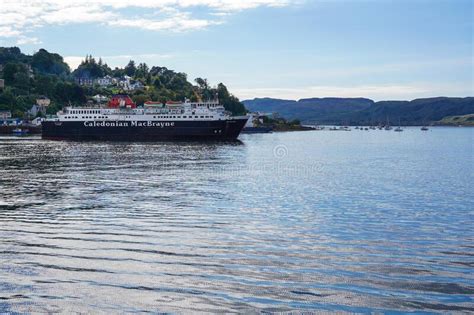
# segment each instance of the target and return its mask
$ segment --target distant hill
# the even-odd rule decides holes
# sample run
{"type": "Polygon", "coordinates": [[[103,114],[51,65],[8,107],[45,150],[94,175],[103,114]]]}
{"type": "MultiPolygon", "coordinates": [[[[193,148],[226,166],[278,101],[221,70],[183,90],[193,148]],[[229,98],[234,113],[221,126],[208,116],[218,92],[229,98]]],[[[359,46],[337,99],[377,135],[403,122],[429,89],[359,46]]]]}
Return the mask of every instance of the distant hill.
{"type": "Polygon", "coordinates": [[[431,98],[417,99],[410,101],[382,101],[376,102],[366,98],[318,98],[302,99],[298,101],[266,98],[259,98],[243,101],[244,105],[251,111],[274,112],[287,119],[299,119],[305,123],[328,124],[358,124],[363,125],[376,124],[390,120],[392,124],[398,123],[399,118],[402,125],[419,125],[438,121],[447,116],[474,114],[474,97],[457,98],[447,97],[431,98]]]}
{"type": "Polygon", "coordinates": [[[247,109],[251,111],[274,112],[287,119],[299,119],[303,121],[331,121],[339,119],[340,115],[347,114],[366,109],[370,107],[374,103],[372,100],[364,98],[316,98],[300,99],[299,101],[268,98],[254,98],[256,99],[243,101],[247,109]]]}
{"type": "Polygon", "coordinates": [[[453,116],[449,116],[445,117],[441,120],[435,123],[437,125],[444,125],[446,126],[451,125],[455,126],[459,125],[468,126],[474,126],[474,114],[467,114],[469,115],[453,116]]]}

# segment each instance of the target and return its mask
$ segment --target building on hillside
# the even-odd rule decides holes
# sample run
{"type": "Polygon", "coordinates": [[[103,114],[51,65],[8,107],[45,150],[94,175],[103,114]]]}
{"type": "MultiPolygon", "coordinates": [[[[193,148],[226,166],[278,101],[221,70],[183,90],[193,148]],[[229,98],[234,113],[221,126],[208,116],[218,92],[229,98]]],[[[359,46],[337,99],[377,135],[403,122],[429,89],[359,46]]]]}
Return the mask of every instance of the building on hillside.
{"type": "Polygon", "coordinates": [[[97,84],[103,87],[105,87],[113,85],[114,81],[112,77],[108,75],[105,76],[101,78],[98,78],[96,81],[97,84]]]}
{"type": "Polygon", "coordinates": [[[47,107],[49,106],[51,102],[49,98],[45,96],[40,96],[40,97],[36,99],[36,104],[42,107],[47,107]]]}
{"type": "Polygon", "coordinates": [[[98,94],[92,97],[92,99],[97,103],[104,103],[108,101],[108,97],[107,97],[103,95],[98,94]]]}
{"type": "Polygon", "coordinates": [[[45,115],[47,110],[47,108],[50,104],[50,99],[44,96],[42,96],[36,100],[36,104],[32,105],[32,107],[27,111],[27,115],[30,117],[35,117],[39,114],[45,115]]]}
{"type": "Polygon", "coordinates": [[[134,90],[141,90],[145,88],[145,86],[142,82],[138,81],[134,81],[134,82],[130,84],[131,89],[134,90]]]}
{"type": "Polygon", "coordinates": [[[142,82],[135,80],[128,76],[124,76],[119,80],[118,85],[120,87],[124,90],[127,91],[141,90],[145,88],[145,86],[142,82]]]}
{"type": "Polygon", "coordinates": [[[27,111],[28,116],[32,117],[36,117],[39,113],[45,115],[48,107],[50,105],[51,101],[48,97],[44,96],[41,96],[36,99],[36,104],[33,105],[30,110],[27,111]]]}
{"type": "Polygon", "coordinates": [[[3,89],[5,87],[4,80],[5,79],[0,79],[0,89],[3,89]]]}
{"type": "Polygon", "coordinates": [[[27,111],[27,115],[30,117],[36,117],[41,111],[41,107],[39,105],[35,104],[27,111]]]}
{"type": "Polygon", "coordinates": [[[94,84],[94,80],[88,77],[84,77],[86,76],[82,77],[75,78],[75,82],[80,85],[83,86],[92,86],[94,84]]]}
{"type": "Polygon", "coordinates": [[[0,110],[0,120],[3,120],[8,119],[12,117],[11,111],[9,110],[0,110]]]}
{"type": "Polygon", "coordinates": [[[119,78],[118,82],[118,86],[127,91],[130,90],[131,79],[132,78],[126,75],[120,78],[119,78]]]}

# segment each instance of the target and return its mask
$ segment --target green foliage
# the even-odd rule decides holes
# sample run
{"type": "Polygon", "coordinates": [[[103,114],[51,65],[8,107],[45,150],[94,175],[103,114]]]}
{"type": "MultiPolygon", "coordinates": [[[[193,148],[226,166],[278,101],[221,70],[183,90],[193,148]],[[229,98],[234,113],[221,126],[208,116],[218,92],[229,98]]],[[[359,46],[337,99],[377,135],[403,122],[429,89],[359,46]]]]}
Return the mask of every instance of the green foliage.
{"type": "Polygon", "coordinates": [[[54,96],[55,94],[55,99],[65,104],[70,103],[79,105],[85,103],[87,99],[84,89],[76,84],[69,82],[58,82],[55,87],[54,96]]]}
{"type": "Polygon", "coordinates": [[[298,119],[295,119],[289,122],[291,125],[300,125],[301,123],[302,122],[298,119]]]}
{"type": "Polygon", "coordinates": [[[37,75],[34,81],[34,85],[35,91],[37,94],[44,95],[53,95],[54,93],[55,86],[58,80],[59,79],[55,76],[51,75],[37,75]]]}
{"type": "Polygon", "coordinates": [[[5,65],[3,71],[3,77],[5,81],[5,84],[10,85],[16,85],[17,81],[17,78],[20,78],[20,81],[24,76],[22,75],[28,75],[28,70],[26,65],[22,63],[14,63],[10,62],[5,65]]]}
{"type": "Polygon", "coordinates": [[[106,75],[111,75],[112,71],[107,64],[103,64],[100,58],[98,63],[91,55],[86,56],[85,60],[81,62],[77,69],[73,72],[74,78],[88,78],[93,79],[100,78],[106,75]]]}
{"type": "Polygon", "coordinates": [[[223,83],[219,83],[217,89],[217,93],[220,103],[224,105],[225,109],[231,112],[235,115],[240,115],[245,114],[246,110],[243,104],[234,96],[229,93],[226,87],[223,83]]]}
{"type": "Polygon", "coordinates": [[[450,116],[445,117],[439,121],[438,121],[434,124],[441,125],[447,125],[456,126],[460,125],[465,126],[474,126],[474,114],[466,114],[468,115],[450,116]]]}
{"type": "Polygon", "coordinates": [[[58,54],[50,53],[44,49],[40,49],[38,52],[33,55],[31,63],[32,68],[39,73],[43,74],[66,75],[70,73],[70,69],[68,65],[63,61],[63,57],[58,54]]]}
{"type": "Polygon", "coordinates": [[[124,71],[125,74],[131,77],[134,76],[137,70],[136,65],[135,67],[135,62],[132,60],[130,60],[128,64],[125,66],[124,71]]]}
{"type": "Polygon", "coordinates": [[[0,64],[6,65],[8,62],[12,62],[16,63],[18,62],[22,63],[26,63],[30,62],[31,58],[32,57],[23,54],[18,47],[0,47],[0,64]]]}
{"type": "Polygon", "coordinates": [[[54,114],[64,106],[71,104],[80,105],[85,104],[92,96],[99,94],[107,96],[125,92],[119,86],[101,87],[97,85],[91,86],[79,86],[74,80],[78,78],[96,79],[108,75],[118,78],[128,75],[134,80],[146,84],[146,89],[130,93],[132,98],[139,106],[149,100],[165,102],[170,100],[175,101],[182,101],[187,98],[193,101],[213,100],[217,96],[226,109],[235,114],[244,114],[246,110],[242,103],[234,96],[229,93],[225,85],[221,83],[216,87],[211,87],[206,79],[198,78],[195,81],[197,85],[190,83],[185,73],[173,71],[165,67],[154,66],[150,68],[146,63],[137,64],[131,59],[125,67],[112,69],[100,59],[97,60],[90,55],[86,56],[77,69],[71,73],[69,68],[60,55],[41,49],[32,56],[24,55],[17,47],[7,48],[0,47],[0,63],[3,67],[3,76],[6,86],[0,93],[0,109],[9,109],[15,114],[24,113],[35,103],[36,97],[45,96],[51,99],[51,104],[47,109],[48,114],[54,114]]]}

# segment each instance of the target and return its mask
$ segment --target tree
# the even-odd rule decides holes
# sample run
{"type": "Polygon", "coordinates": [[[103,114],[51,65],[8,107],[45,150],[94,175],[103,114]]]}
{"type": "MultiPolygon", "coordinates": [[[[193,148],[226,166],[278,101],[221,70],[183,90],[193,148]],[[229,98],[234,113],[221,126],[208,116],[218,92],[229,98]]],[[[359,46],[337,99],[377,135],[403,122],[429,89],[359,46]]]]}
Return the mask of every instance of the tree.
{"type": "Polygon", "coordinates": [[[63,61],[63,57],[58,54],[50,53],[46,49],[41,49],[33,55],[31,63],[32,68],[38,72],[44,74],[66,75],[70,73],[70,69],[68,65],[63,61]]]}
{"type": "Polygon", "coordinates": [[[137,68],[134,75],[136,76],[134,77],[146,79],[148,77],[149,73],[149,69],[146,63],[140,63],[137,68]]]}
{"type": "Polygon", "coordinates": [[[49,95],[53,95],[54,91],[54,85],[55,83],[54,76],[46,75],[37,75],[35,81],[34,79],[35,87],[35,91],[36,93],[48,96],[49,95]]]}
{"type": "Polygon", "coordinates": [[[129,62],[124,69],[125,74],[131,77],[135,75],[137,69],[133,60],[130,60],[129,62]]]}
{"type": "Polygon", "coordinates": [[[195,81],[198,85],[198,87],[202,90],[204,90],[209,89],[209,85],[208,84],[207,79],[204,79],[199,77],[195,79],[195,81]]]}
{"type": "Polygon", "coordinates": [[[5,84],[9,85],[13,85],[15,81],[15,74],[20,71],[21,66],[19,65],[21,64],[13,63],[8,63],[4,66],[3,71],[3,77],[5,81],[5,84]]]}
{"type": "Polygon", "coordinates": [[[235,115],[244,114],[246,111],[245,106],[234,96],[229,93],[226,86],[222,83],[219,83],[217,89],[218,98],[221,104],[223,104],[224,108],[229,111],[230,111],[235,115]]]}

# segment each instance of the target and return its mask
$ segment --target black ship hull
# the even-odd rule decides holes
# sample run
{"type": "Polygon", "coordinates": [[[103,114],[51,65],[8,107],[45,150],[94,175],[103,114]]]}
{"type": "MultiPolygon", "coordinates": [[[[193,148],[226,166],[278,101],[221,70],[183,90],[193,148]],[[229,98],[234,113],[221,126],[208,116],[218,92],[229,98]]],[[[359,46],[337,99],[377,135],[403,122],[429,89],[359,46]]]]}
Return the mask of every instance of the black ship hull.
{"type": "Polygon", "coordinates": [[[44,121],[42,125],[42,138],[50,140],[78,140],[101,141],[140,141],[197,140],[197,141],[210,140],[218,141],[223,140],[236,140],[243,128],[247,120],[247,117],[236,117],[231,119],[223,120],[201,121],[197,120],[193,121],[86,121],[44,121]]]}

